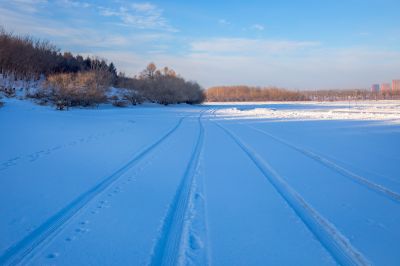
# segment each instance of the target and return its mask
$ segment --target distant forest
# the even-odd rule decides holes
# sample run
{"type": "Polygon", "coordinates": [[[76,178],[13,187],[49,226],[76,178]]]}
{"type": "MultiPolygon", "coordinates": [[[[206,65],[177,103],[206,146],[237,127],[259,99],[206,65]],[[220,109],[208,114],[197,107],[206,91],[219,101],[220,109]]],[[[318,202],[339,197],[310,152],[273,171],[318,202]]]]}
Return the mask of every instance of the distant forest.
{"type": "Polygon", "coordinates": [[[271,87],[252,87],[243,85],[241,86],[224,86],[212,87],[206,90],[206,101],[213,102],[231,102],[262,101],[332,101],[355,100],[368,100],[391,99],[400,99],[400,92],[391,91],[383,92],[372,92],[366,89],[334,90],[312,90],[294,91],[281,88],[271,87]]]}
{"type": "Polygon", "coordinates": [[[206,90],[206,97],[207,101],[216,102],[237,101],[241,102],[246,101],[303,101],[307,100],[306,96],[301,93],[273,87],[265,88],[252,87],[244,86],[223,86],[219,87],[212,87],[206,90]]]}

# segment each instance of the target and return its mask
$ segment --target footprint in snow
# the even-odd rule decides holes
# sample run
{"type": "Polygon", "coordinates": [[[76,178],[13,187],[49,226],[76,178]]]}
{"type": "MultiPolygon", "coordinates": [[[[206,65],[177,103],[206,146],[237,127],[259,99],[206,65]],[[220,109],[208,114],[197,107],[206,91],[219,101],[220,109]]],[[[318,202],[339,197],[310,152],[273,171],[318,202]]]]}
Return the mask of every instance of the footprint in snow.
{"type": "Polygon", "coordinates": [[[43,151],[39,151],[41,152],[37,152],[28,156],[29,157],[31,162],[36,161],[40,156],[42,152],[43,154],[43,151]]]}
{"type": "Polygon", "coordinates": [[[11,159],[5,162],[0,165],[0,170],[3,170],[11,166],[13,166],[17,164],[17,162],[20,158],[21,157],[18,157],[11,159]]]}
{"type": "Polygon", "coordinates": [[[76,237],[74,236],[70,237],[68,237],[64,240],[66,241],[69,242],[73,242],[71,241],[75,240],[76,237]]]}
{"type": "Polygon", "coordinates": [[[47,256],[47,258],[52,259],[53,259],[59,256],[59,253],[55,252],[50,254],[47,256]]]}
{"type": "Polygon", "coordinates": [[[77,228],[76,227],[75,232],[80,233],[85,233],[91,231],[87,228],[77,228]]]}

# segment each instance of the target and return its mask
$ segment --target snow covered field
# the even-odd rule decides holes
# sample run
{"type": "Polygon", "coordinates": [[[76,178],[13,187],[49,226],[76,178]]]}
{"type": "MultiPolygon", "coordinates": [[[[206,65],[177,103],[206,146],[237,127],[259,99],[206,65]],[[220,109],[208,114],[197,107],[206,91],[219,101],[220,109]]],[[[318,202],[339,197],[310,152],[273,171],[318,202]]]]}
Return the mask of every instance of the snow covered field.
{"type": "Polygon", "coordinates": [[[17,100],[8,100],[0,112],[0,264],[47,265],[208,265],[400,265],[400,102],[334,103],[222,104],[164,106],[148,105],[131,108],[74,109],[63,112],[17,100]]]}

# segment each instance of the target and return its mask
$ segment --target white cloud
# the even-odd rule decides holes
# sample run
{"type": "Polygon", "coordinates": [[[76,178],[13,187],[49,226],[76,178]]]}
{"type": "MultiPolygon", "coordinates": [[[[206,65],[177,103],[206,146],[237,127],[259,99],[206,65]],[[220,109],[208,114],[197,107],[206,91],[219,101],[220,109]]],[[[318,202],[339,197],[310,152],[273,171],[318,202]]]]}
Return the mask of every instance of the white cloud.
{"type": "Polygon", "coordinates": [[[65,0],[59,0],[59,3],[65,6],[75,8],[88,8],[92,6],[90,3],[81,1],[65,0]]]}
{"type": "Polygon", "coordinates": [[[15,3],[26,4],[33,5],[45,3],[47,3],[47,0],[13,0],[10,2],[15,3]]]}
{"type": "Polygon", "coordinates": [[[110,17],[115,17],[121,20],[124,26],[128,26],[140,29],[163,30],[169,31],[173,32],[177,30],[171,26],[167,20],[163,15],[163,10],[156,6],[152,4],[148,3],[135,3],[130,5],[122,5],[118,8],[114,8],[98,7],[100,15],[110,17]]]}
{"type": "Polygon", "coordinates": [[[22,12],[31,13],[37,13],[41,7],[42,7],[48,3],[48,1],[46,0],[12,0],[6,2],[22,12]]]}
{"type": "MultiPolygon", "coordinates": [[[[170,58],[161,62],[170,62],[171,66],[177,65],[177,70],[185,76],[199,81],[203,86],[243,84],[256,85],[254,86],[273,85],[295,89],[305,89],[354,88],[369,88],[370,84],[386,80],[390,80],[399,75],[400,63],[400,52],[379,51],[369,48],[352,48],[330,49],[319,47],[314,47],[311,52],[304,55],[283,55],[278,57],[268,54],[259,54],[259,56],[207,54],[194,53],[182,58],[170,58]]],[[[155,58],[153,61],[158,62],[155,58]]]]}
{"type": "Polygon", "coordinates": [[[218,22],[220,25],[226,25],[224,26],[231,25],[231,22],[230,22],[225,19],[219,19],[218,22]]]}
{"type": "Polygon", "coordinates": [[[72,25],[60,22],[54,20],[37,17],[30,14],[24,14],[16,11],[0,8],[0,25],[5,26],[6,30],[22,34],[30,34],[34,36],[49,39],[58,46],[62,45],[62,50],[71,50],[74,52],[79,52],[97,49],[123,49],[127,47],[134,49],[141,46],[150,47],[155,41],[166,40],[170,38],[169,33],[153,33],[143,32],[132,34],[123,34],[112,32],[112,33],[88,27],[75,27],[72,25]],[[29,24],[25,23],[28,19],[29,24]]]}
{"type": "Polygon", "coordinates": [[[152,11],[159,9],[156,6],[150,3],[134,3],[131,5],[134,10],[142,12],[154,12],[152,11]]]}
{"type": "Polygon", "coordinates": [[[259,24],[254,24],[249,28],[253,30],[263,31],[265,28],[263,25],[259,24]]]}
{"type": "Polygon", "coordinates": [[[111,59],[115,62],[119,70],[125,71],[129,75],[137,74],[148,62],[154,62],[159,66],[169,66],[186,78],[198,81],[203,86],[245,84],[257,86],[272,85],[294,89],[320,89],[343,88],[367,88],[373,83],[386,80],[390,80],[398,75],[398,69],[400,69],[400,52],[384,51],[378,51],[371,48],[362,47],[348,48],[326,48],[319,46],[315,46],[310,53],[298,55],[282,55],[277,57],[272,54],[260,54],[256,56],[237,53],[232,54],[192,53],[180,55],[173,55],[164,53],[148,54],[141,54],[124,51],[99,53],[101,55],[111,59]]]}
{"type": "Polygon", "coordinates": [[[285,52],[318,46],[319,42],[291,41],[272,40],[262,39],[238,38],[216,38],[212,39],[197,41],[190,43],[192,52],[211,53],[224,54],[228,53],[253,54],[260,55],[260,53],[274,53],[285,52]]]}

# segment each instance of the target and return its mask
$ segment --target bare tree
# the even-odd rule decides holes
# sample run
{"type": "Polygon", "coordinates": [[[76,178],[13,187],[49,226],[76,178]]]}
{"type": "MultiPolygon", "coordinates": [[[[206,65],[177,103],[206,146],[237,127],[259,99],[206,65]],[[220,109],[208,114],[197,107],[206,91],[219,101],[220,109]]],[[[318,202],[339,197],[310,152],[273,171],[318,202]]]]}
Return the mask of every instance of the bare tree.
{"type": "Polygon", "coordinates": [[[139,94],[143,99],[148,101],[168,105],[168,104],[183,103],[196,104],[204,101],[204,90],[195,82],[190,82],[186,81],[173,70],[167,67],[158,70],[154,63],[150,63],[141,73],[138,78],[132,78],[120,77],[119,79],[118,86],[131,89],[132,94],[128,97],[133,99],[131,102],[135,102],[139,94]]]}
{"type": "Polygon", "coordinates": [[[156,65],[153,63],[149,63],[145,69],[142,72],[140,76],[140,78],[145,79],[154,79],[157,69],[156,65]]]}

